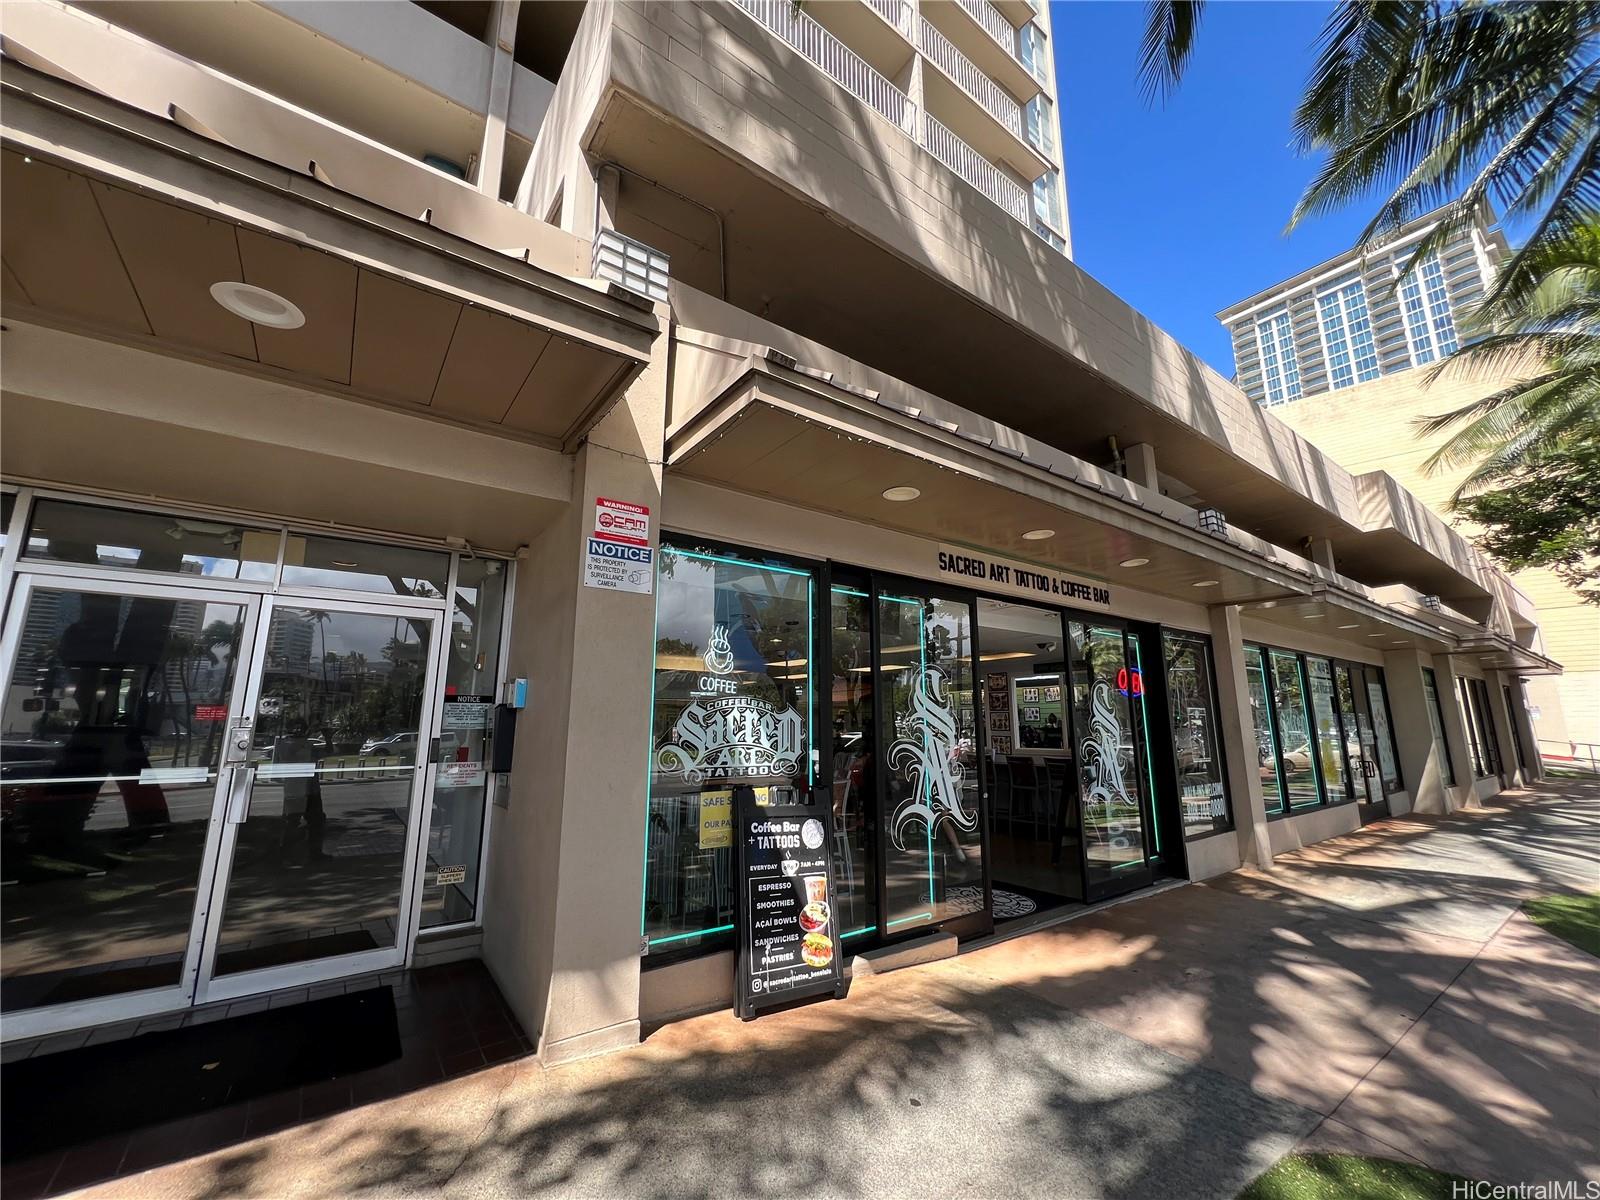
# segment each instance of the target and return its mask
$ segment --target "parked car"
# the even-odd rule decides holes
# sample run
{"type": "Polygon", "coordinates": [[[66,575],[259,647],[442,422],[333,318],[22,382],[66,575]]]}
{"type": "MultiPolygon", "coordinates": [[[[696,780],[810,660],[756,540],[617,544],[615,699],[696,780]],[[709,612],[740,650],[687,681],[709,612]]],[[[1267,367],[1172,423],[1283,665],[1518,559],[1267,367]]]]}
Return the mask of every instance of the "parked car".
{"type": "Polygon", "coordinates": [[[364,755],[373,754],[382,754],[386,755],[410,753],[414,754],[417,748],[418,736],[416,731],[393,734],[383,738],[369,739],[362,744],[360,753],[364,755]]]}

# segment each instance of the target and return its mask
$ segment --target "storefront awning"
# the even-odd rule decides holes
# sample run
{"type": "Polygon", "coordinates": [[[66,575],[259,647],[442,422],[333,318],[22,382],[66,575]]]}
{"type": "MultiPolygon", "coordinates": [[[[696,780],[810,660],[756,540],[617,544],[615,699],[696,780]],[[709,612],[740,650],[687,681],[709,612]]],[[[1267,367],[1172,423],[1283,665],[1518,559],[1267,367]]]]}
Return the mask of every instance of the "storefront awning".
{"type": "Polygon", "coordinates": [[[649,303],[588,280],[569,278],[433,228],[426,213],[411,219],[188,130],[9,61],[4,64],[3,187],[8,202],[0,237],[6,314],[20,320],[142,346],[568,450],[642,369],[661,326],[649,303]],[[263,288],[300,308],[305,323],[292,331],[242,319],[213,298],[212,285],[232,282],[263,288]]]}

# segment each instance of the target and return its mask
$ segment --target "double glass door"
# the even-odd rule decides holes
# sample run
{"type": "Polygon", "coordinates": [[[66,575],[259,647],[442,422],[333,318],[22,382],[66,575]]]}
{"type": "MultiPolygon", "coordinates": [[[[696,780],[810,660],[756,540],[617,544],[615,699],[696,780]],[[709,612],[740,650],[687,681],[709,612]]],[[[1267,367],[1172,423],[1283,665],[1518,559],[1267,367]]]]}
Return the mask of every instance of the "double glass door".
{"type": "Polygon", "coordinates": [[[6,687],[0,711],[4,774],[0,774],[0,1007],[14,1036],[146,1013],[401,963],[413,910],[410,882],[430,759],[423,718],[432,712],[437,615],[407,606],[52,575],[19,575],[3,653],[6,687]]]}
{"type": "Polygon", "coordinates": [[[1337,690],[1348,765],[1347,786],[1352,797],[1358,801],[1363,822],[1389,815],[1384,781],[1392,772],[1387,761],[1392,755],[1382,683],[1371,670],[1359,665],[1342,663],[1336,666],[1337,690]]]}

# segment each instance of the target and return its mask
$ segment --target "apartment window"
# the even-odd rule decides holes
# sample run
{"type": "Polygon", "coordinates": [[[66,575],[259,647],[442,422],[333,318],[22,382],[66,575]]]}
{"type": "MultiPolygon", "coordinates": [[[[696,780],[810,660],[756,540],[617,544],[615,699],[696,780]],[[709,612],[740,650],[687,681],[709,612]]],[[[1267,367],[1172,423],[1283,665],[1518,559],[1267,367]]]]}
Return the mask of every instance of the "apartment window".
{"type": "Polygon", "coordinates": [[[1429,316],[1441,356],[1447,356],[1457,351],[1458,343],[1448,293],[1441,265],[1436,254],[1430,253],[1422,264],[1422,275],[1429,316]]]}
{"type": "Polygon", "coordinates": [[[1053,231],[1060,231],[1063,223],[1061,217],[1060,192],[1058,183],[1059,172],[1051,171],[1036,180],[1033,185],[1034,212],[1038,222],[1042,223],[1053,231]]]}
{"type": "Polygon", "coordinates": [[[1433,740],[1440,753],[1443,774],[1447,784],[1453,786],[1457,782],[1452,758],[1443,725],[1442,712],[1434,669],[1425,667],[1422,671],[1427,713],[1433,740]]]}
{"type": "Polygon", "coordinates": [[[1256,335],[1262,363],[1267,404],[1276,404],[1299,399],[1301,395],[1300,373],[1294,347],[1288,312],[1284,311],[1259,320],[1256,325],[1256,335]]]}
{"type": "Polygon", "coordinates": [[[1232,827],[1216,725],[1210,640],[1201,635],[1163,631],[1163,640],[1169,709],[1180,792],[1182,817],[1186,836],[1201,835],[1232,827]]]}
{"type": "Polygon", "coordinates": [[[1047,39],[1042,29],[1034,22],[1030,20],[1017,31],[1018,58],[1041,83],[1048,82],[1048,50],[1047,39]]]}
{"type": "Polygon", "coordinates": [[[1331,387],[1335,390],[1350,386],[1358,380],[1364,382],[1379,377],[1379,370],[1364,289],[1359,281],[1354,281],[1318,296],[1319,317],[1331,387]]]}
{"type": "MultiPolygon", "coordinates": [[[[1040,93],[1028,102],[1024,110],[1026,134],[1029,142],[1044,154],[1053,156],[1055,152],[1053,106],[1048,96],[1040,93]]],[[[1054,179],[1053,171],[1048,178],[1054,179]]]]}
{"type": "Polygon", "coordinates": [[[1459,346],[1442,269],[1436,254],[1431,253],[1400,278],[1401,305],[1414,365],[1423,365],[1455,352],[1459,346]]]}

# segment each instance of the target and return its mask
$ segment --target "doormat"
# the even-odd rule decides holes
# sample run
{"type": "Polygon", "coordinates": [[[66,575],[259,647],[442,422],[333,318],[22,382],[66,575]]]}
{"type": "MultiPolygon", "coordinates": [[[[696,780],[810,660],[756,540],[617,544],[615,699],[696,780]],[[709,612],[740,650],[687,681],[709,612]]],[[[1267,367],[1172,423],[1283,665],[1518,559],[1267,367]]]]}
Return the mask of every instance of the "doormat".
{"type": "Polygon", "coordinates": [[[402,1052],[392,988],[381,987],[173,1030],[153,1032],[126,1039],[17,1061],[0,1068],[0,1100],[5,1126],[0,1161],[11,1162],[365,1070],[399,1058],[402,1052]]]}

